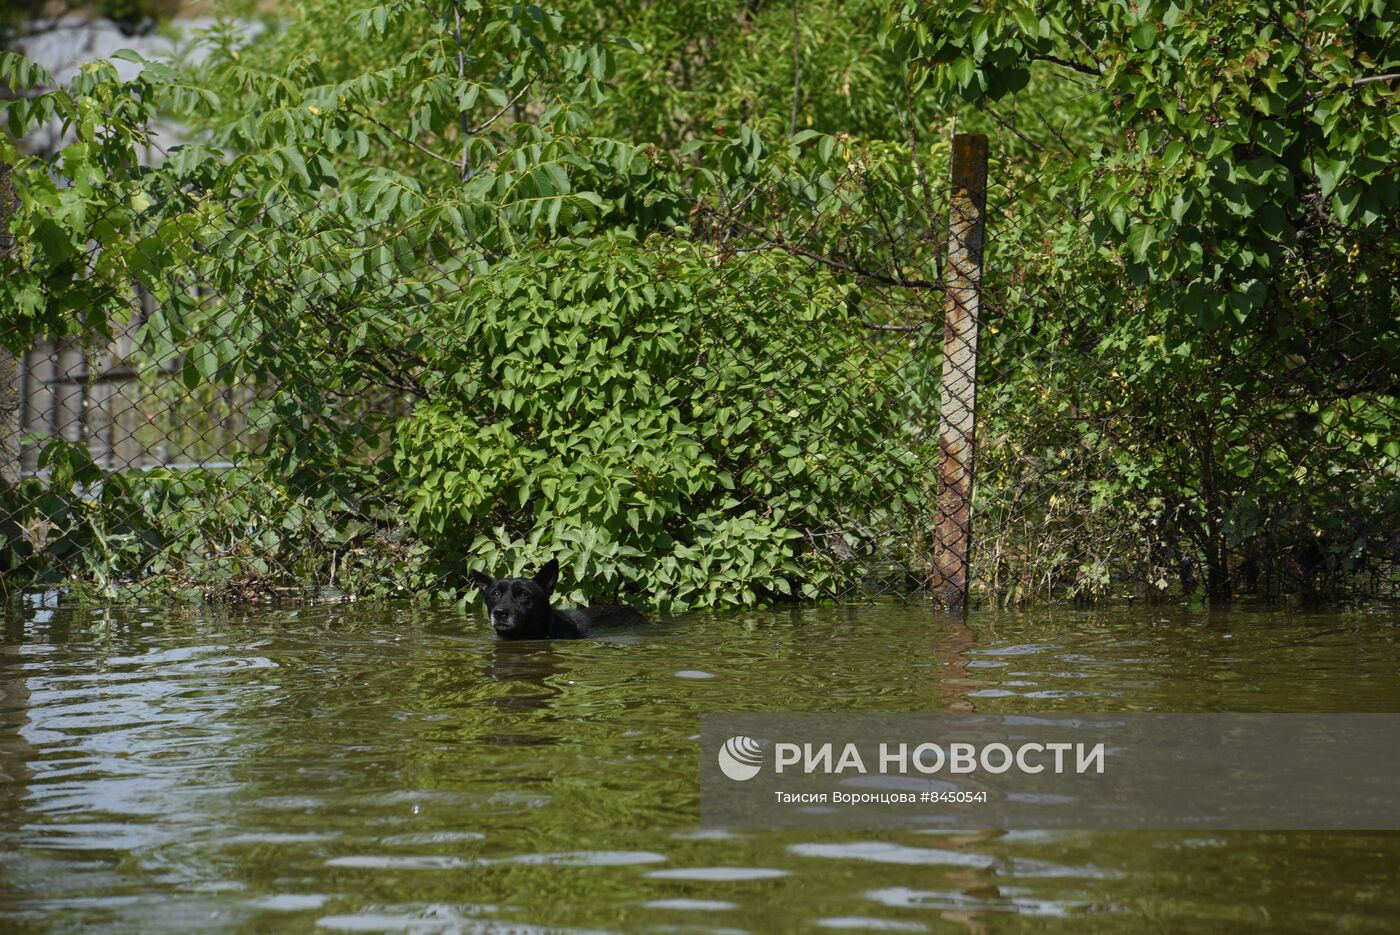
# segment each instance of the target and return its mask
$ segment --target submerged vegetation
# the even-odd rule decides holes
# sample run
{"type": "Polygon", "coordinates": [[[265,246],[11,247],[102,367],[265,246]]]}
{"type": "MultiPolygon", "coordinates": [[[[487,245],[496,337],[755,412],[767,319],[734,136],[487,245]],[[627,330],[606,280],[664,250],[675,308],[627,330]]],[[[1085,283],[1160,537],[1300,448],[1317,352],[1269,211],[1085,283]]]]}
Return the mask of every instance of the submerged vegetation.
{"type": "Polygon", "coordinates": [[[308,0],[271,17],[251,41],[232,16],[190,38],[203,54],[122,78],[110,63],[91,63],[64,86],[20,55],[0,52],[5,137],[16,195],[0,291],[1,341],[17,353],[45,334],[102,342],[130,331],[133,370],[189,405],[206,389],[248,388],[245,431],[228,467],[105,470],[78,439],[42,438],[41,474],[0,485],[0,563],[6,582],[244,597],[292,583],[354,594],[455,593],[470,566],[513,572],[557,554],[576,597],[664,599],[674,607],[747,604],[922,584],[929,579],[944,194],[951,129],[985,131],[994,138],[982,345],[975,585],[988,601],[1151,594],[1340,597],[1384,592],[1400,555],[1400,329],[1397,325],[1400,14],[1381,3],[1331,2],[1292,12],[1238,0],[1187,10],[1170,3],[688,3],[681,6],[566,0],[548,8],[460,0],[380,3],[308,0]],[[60,152],[26,153],[26,135],[56,120],[69,132],[60,152]],[[153,133],[177,125],[182,146],[153,133]]]}

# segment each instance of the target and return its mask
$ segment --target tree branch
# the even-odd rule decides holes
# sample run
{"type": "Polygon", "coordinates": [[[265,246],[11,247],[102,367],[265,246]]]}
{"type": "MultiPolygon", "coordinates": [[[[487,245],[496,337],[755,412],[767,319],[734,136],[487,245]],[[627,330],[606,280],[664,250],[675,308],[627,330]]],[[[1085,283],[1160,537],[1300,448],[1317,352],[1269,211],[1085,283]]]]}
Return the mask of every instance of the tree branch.
{"type": "Polygon", "coordinates": [[[468,135],[475,135],[481,132],[510,110],[531,87],[532,82],[529,82],[517,92],[515,96],[510,99],[502,109],[475,128],[470,131],[468,135]]]}
{"type": "Polygon", "coordinates": [[[1048,54],[1032,56],[1032,61],[1044,61],[1088,75],[1098,78],[1103,78],[1102,74],[1099,70],[1075,61],[1048,54]]]}
{"type": "MultiPolygon", "coordinates": [[[[465,81],[465,59],[466,51],[462,39],[460,5],[454,0],[453,7],[453,35],[457,50],[457,69],[459,82],[465,81]]],[[[460,177],[465,182],[470,176],[470,167],[468,158],[469,150],[464,143],[460,160],[460,177]]],[[[470,135],[467,111],[463,110],[459,114],[459,123],[464,139],[470,135]]],[[[484,12],[478,12],[477,23],[479,27],[484,12]]]]}
{"type": "Polygon", "coordinates": [[[1006,120],[993,108],[989,105],[984,105],[982,109],[1000,125],[1038,152],[1045,152],[1045,147],[1028,136],[1006,120]]]}
{"type": "Polygon", "coordinates": [[[1090,55],[1094,60],[1100,72],[1102,72],[1104,65],[1102,60],[1095,51],[1088,43],[1081,34],[1076,32],[1071,34],[1090,55]]]}
{"type": "Polygon", "coordinates": [[[925,231],[931,230],[935,223],[934,199],[927,172],[917,144],[917,127],[915,105],[906,70],[901,69],[901,82],[905,100],[905,109],[904,118],[906,134],[911,157],[916,169],[917,178],[924,196],[926,215],[925,231]]]}
{"type": "MultiPolygon", "coordinates": [[[[450,159],[426,147],[390,126],[350,105],[347,109],[384,130],[399,140],[417,149],[428,156],[461,171],[466,159],[460,165],[456,160],[450,159]]],[[[531,83],[527,83],[502,109],[478,126],[468,131],[467,136],[475,135],[483,131],[508,111],[531,87],[531,83]]],[[[465,139],[463,143],[465,149],[465,139]]]]}
{"type": "Polygon", "coordinates": [[[792,32],[794,73],[790,120],[790,136],[796,134],[800,94],[801,68],[800,28],[798,0],[792,0],[792,32]]]}
{"type": "Polygon", "coordinates": [[[451,166],[455,169],[459,167],[457,162],[441,155],[426,147],[395,129],[375,118],[350,105],[347,109],[384,130],[399,140],[417,149],[421,152],[430,157],[451,166]]]}
{"type": "Polygon", "coordinates": [[[915,333],[925,329],[935,321],[931,319],[915,325],[905,325],[881,324],[870,322],[863,322],[864,326],[871,330],[888,332],[909,333],[915,333]]]}
{"type": "MultiPolygon", "coordinates": [[[[1378,75],[1360,77],[1352,80],[1351,84],[1335,90],[1342,92],[1350,91],[1374,83],[1388,82],[1400,80],[1400,73],[1391,73],[1378,75]]],[[[1303,107],[1311,105],[1328,96],[1327,92],[1318,91],[1304,96],[1290,106],[1289,111],[1293,112],[1303,107]]]]}
{"type": "Polygon", "coordinates": [[[725,218],[730,223],[740,228],[763,241],[767,246],[809,259],[831,268],[875,282],[898,287],[913,288],[944,289],[943,284],[935,281],[920,279],[894,277],[862,268],[815,252],[772,236],[768,232],[753,227],[735,218],[725,218]]]}

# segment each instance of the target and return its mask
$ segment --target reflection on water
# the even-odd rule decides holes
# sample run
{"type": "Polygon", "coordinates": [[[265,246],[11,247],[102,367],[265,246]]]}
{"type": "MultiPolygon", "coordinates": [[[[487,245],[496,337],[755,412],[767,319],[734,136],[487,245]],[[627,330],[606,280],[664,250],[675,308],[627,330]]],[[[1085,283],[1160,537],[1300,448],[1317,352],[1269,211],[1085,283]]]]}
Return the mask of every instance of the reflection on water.
{"type": "Polygon", "coordinates": [[[351,606],[243,613],[138,608],[109,613],[30,607],[7,618],[0,642],[0,928],[8,930],[478,932],[612,931],[1233,931],[1241,927],[1386,931],[1400,929],[1400,834],[735,833],[697,831],[697,716],[704,711],[1400,711],[1400,617],[1382,612],[1328,615],[1127,610],[972,616],[965,625],[899,606],[690,616],[587,641],[553,644],[495,642],[479,618],[420,608],[351,606]]]}

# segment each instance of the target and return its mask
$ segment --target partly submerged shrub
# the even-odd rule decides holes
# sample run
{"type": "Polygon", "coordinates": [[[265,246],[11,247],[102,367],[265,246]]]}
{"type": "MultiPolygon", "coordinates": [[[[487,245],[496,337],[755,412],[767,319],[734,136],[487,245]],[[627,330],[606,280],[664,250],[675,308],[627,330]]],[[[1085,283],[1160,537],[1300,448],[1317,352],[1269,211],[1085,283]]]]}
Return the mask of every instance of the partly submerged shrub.
{"type": "Polygon", "coordinates": [[[870,340],[842,285],[802,264],[755,253],[720,264],[696,246],[664,240],[643,244],[623,239],[586,246],[562,246],[512,259],[466,287],[429,334],[429,398],[400,424],[393,461],[414,530],[460,562],[500,573],[517,572],[546,555],[557,555],[584,597],[639,596],[665,606],[751,604],[789,595],[819,596],[846,589],[858,563],[833,561],[833,556],[874,555],[888,547],[879,518],[916,501],[917,439],[902,428],[895,392],[899,361],[870,340]]]}

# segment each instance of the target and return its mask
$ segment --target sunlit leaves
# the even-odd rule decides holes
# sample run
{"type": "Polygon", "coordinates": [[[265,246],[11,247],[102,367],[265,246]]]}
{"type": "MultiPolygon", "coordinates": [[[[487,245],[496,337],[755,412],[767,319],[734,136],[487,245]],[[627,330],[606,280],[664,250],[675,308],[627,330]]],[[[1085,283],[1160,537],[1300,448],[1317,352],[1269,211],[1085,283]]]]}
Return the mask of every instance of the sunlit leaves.
{"type": "Polygon", "coordinates": [[[850,500],[901,501],[918,459],[889,462],[871,454],[872,415],[883,414],[877,390],[893,374],[840,309],[841,289],[795,264],[746,263],[726,272],[733,283],[718,282],[705,255],[682,244],[618,241],[524,254],[463,291],[447,316],[427,322],[429,369],[446,394],[417,409],[398,429],[394,461],[415,528],[432,540],[467,542],[476,560],[516,562],[544,553],[561,555],[582,581],[606,582],[592,597],[628,592],[673,605],[752,604],[795,593],[804,586],[822,594],[845,586],[837,573],[799,543],[810,529],[842,529],[850,500]],[[787,392],[775,399],[772,386],[780,378],[787,392]]]}
{"type": "MultiPolygon", "coordinates": [[[[1285,7],[1259,0],[1211,2],[978,3],[893,3],[885,31],[924,95],[949,109],[1038,115],[1061,87],[1073,88],[1074,105],[1037,120],[989,123],[1022,191],[990,233],[989,269],[1017,269],[998,304],[1031,340],[1006,327],[983,345],[996,372],[1064,384],[1031,396],[1011,387],[987,410],[990,420],[1023,419],[1008,435],[1047,435],[1086,460],[1057,470],[1083,470],[1117,497],[1126,522],[1145,524],[1125,545],[1165,535],[1168,549],[1189,542],[1217,588],[1231,588],[1229,562],[1324,552],[1335,567],[1361,567],[1355,543],[1384,536],[1395,508],[1397,464],[1365,441],[1394,431],[1400,229],[1394,75],[1400,71],[1400,11],[1391,5],[1349,0],[1285,7]],[[1055,348],[1073,363],[1064,374],[1037,373],[1037,362],[1055,348]],[[1320,415],[1300,412],[1300,401],[1344,398],[1336,408],[1314,402],[1320,415]],[[1344,409],[1353,435],[1329,429],[1344,409]]],[[[1049,524],[1056,513],[1058,493],[1030,498],[1049,524]]],[[[1024,465],[1008,460],[1005,469],[1025,478],[1024,465]]]]}

